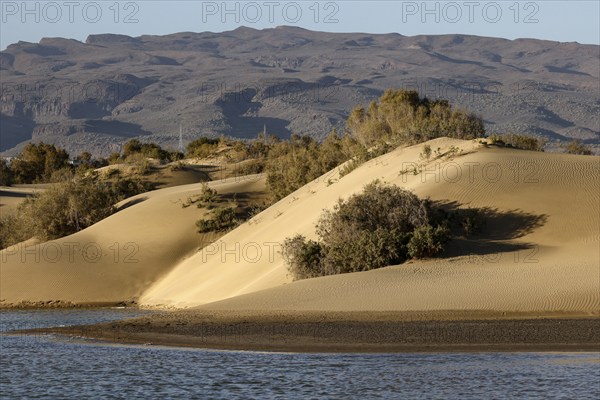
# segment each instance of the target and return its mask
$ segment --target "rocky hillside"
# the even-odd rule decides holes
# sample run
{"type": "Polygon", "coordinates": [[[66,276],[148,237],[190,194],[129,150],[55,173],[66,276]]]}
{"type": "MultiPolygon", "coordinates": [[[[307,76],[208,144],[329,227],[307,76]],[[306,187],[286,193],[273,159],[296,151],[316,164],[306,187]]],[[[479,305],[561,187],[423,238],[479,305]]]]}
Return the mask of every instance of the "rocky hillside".
{"type": "Polygon", "coordinates": [[[28,140],[41,140],[62,145],[74,154],[86,149],[104,155],[119,149],[123,142],[133,137],[148,139],[177,148],[180,124],[187,142],[200,135],[230,135],[236,137],[253,137],[266,126],[268,131],[284,138],[295,132],[321,138],[334,128],[343,130],[348,113],[357,104],[367,105],[387,88],[418,89],[421,94],[432,98],[441,97],[479,113],[486,121],[488,131],[525,133],[545,136],[555,148],[562,142],[577,137],[598,150],[600,146],[600,46],[527,39],[511,40],[462,35],[422,36],[407,37],[398,34],[324,33],[289,27],[261,30],[244,28],[222,33],[180,33],[164,36],[91,35],[85,42],[60,38],[46,38],[37,43],[18,42],[0,53],[1,103],[1,130],[0,151],[7,155],[13,154],[28,140]]]}

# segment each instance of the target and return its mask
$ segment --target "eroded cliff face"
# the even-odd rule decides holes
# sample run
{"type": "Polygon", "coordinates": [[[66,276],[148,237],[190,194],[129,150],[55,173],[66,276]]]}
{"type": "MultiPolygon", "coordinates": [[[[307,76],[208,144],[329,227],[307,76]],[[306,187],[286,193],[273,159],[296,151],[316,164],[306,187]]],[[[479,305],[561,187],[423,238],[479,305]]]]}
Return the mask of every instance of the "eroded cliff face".
{"type": "Polygon", "coordinates": [[[485,120],[489,132],[515,132],[546,136],[555,147],[559,142],[577,138],[598,149],[600,116],[598,46],[533,40],[509,40],[461,35],[421,36],[349,34],[313,32],[297,28],[283,27],[261,31],[245,28],[223,33],[182,33],[164,36],[91,35],[85,42],[59,38],[43,39],[38,43],[18,42],[0,53],[0,124],[1,130],[0,151],[16,152],[27,140],[42,140],[64,146],[73,154],[85,150],[104,155],[132,137],[147,137],[164,145],[177,146],[180,125],[184,126],[184,140],[191,140],[200,135],[227,135],[246,138],[253,137],[266,126],[269,132],[284,138],[295,132],[321,138],[334,129],[343,132],[346,117],[354,106],[368,104],[388,88],[415,89],[429,98],[447,98],[457,105],[479,113],[485,120]]]}

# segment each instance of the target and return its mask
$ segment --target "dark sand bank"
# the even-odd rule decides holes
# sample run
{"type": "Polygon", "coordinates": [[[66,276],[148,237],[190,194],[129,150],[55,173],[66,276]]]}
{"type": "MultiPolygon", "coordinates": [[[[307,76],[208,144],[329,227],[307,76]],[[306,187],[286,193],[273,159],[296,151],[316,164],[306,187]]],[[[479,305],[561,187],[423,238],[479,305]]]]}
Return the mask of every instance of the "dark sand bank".
{"type": "Polygon", "coordinates": [[[560,313],[548,313],[541,315],[517,313],[457,312],[398,313],[390,312],[370,313],[274,312],[178,311],[115,322],[92,325],[41,329],[22,331],[14,334],[54,334],[83,337],[119,343],[160,345],[201,348],[239,350],[306,352],[439,352],[500,351],[600,351],[600,318],[596,315],[580,315],[560,313]]]}

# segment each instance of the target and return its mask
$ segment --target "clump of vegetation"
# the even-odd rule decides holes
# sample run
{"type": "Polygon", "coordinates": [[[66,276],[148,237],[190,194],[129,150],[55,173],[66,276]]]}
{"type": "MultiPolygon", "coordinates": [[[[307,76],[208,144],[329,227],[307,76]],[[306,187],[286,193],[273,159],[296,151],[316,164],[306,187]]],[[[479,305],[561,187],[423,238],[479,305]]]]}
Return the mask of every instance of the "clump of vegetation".
{"type": "Polygon", "coordinates": [[[485,224],[485,219],[483,214],[479,210],[473,209],[467,209],[462,212],[460,223],[463,230],[464,236],[470,236],[480,232],[485,224]]]}
{"type": "Polygon", "coordinates": [[[207,158],[215,153],[218,148],[219,144],[219,139],[208,138],[206,137],[202,137],[189,143],[186,148],[187,152],[187,157],[192,158],[207,158]]]}
{"type": "Polygon", "coordinates": [[[0,246],[4,248],[34,237],[43,241],[57,239],[80,231],[107,217],[116,212],[115,204],[124,199],[148,190],[143,183],[131,180],[123,180],[111,183],[101,181],[95,176],[84,178],[76,178],[53,185],[43,192],[25,200],[18,208],[14,215],[2,216],[0,220],[0,246]]]}
{"type": "Polygon", "coordinates": [[[146,158],[152,158],[164,163],[176,161],[183,159],[184,155],[181,153],[173,151],[168,151],[164,149],[156,143],[141,143],[138,139],[133,139],[124,144],[122,158],[126,159],[131,156],[140,155],[146,158]]]}
{"type": "Polygon", "coordinates": [[[445,220],[439,220],[426,201],[421,200],[413,194],[396,186],[385,186],[377,180],[365,187],[363,193],[352,196],[346,201],[340,200],[333,211],[325,211],[317,224],[318,241],[307,240],[301,236],[286,239],[283,245],[283,255],[288,264],[289,270],[295,279],[303,279],[312,277],[352,272],[364,271],[401,263],[411,258],[431,257],[442,251],[445,243],[450,237],[450,231],[445,220]]]}
{"type": "Polygon", "coordinates": [[[582,155],[590,155],[592,154],[592,150],[587,146],[580,141],[578,140],[574,140],[567,144],[565,151],[569,154],[582,155]]]}
{"type": "Polygon", "coordinates": [[[169,151],[164,149],[158,144],[149,142],[147,143],[143,143],[137,139],[132,139],[124,144],[122,153],[116,152],[111,154],[106,161],[109,164],[128,163],[135,164],[139,167],[143,162],[144,160],[151,159],[157,160],[162,164],[181,160],[184,158],[184,154],[176,151],[169,151]]]}
{"type": "Polygon", "coordinates": [[[354,156],[353,147],[358,145],[353,139],[347,136],[341,136],[333,132],[320,144],[314,139],[304,136],[292,135],[289,141],[277,143],[269,153],[269,159],[266,164],[267,186],[273,197],[278,200],[284,197],[313,180],[338,166],[354,156]]]}
{"type": "Polygon", "coordinates": [[[53,172],[69,167],[69,154],[63,149],[42,142],[38,144],[30,143],[25,146],[21,153],[13,159],[10,166],[12,181],[19,184],[50,182],[53,172]]]}
{"type": "Polygon", "coordinates": [[[236,206],[229,206],[225,207],[217,207],[210,212],[210,218],[206,219],[201,219],[196,222],[196,224],[199,233],[220,232],[230,230],[238,226],[240,222],[237,217],[236,212],[236,206]]]}
{"type": "Polygon", "coordinates": [[[199,199],[198,208],[203,207],[212,207],[213,203],[217,202],[218,196],[218,192],[214,189],[210,187],[207,183],[203,183],[201,193],[199,199]]]}
{"type": "Polygon", "coordinates": [[[546,141],[542,139],[531,136],[510,133],[501,135],[497,134],[491,134],[488,138],[491,144],[503,147],[507,147],[525,150],[535,151],[539,151],[543,152],[546,141]]]}
{"type": "Polygon", "coordinates": [[[376,102],[372,102],[367,109],[360,107],[355,108],[351,113],[347,122],[348,130],[365,146],[370,147],[385,142],[389,142],[395,145],[406,144],[413,144],[444,136],[462,139],[474,139],[484,136],[485,131],[482,119],[466,111],[454,109],[447,100],[439,100],[431,101],[426,98],[420,98],[417,91],[409,90],[389,90],[376,102]]]}
{"type": "Polygon", "coordinates": [[[4,159],[0,159],[0,186],[9,186],[13,184],[13,173],[11,168],[7,161],[4,159]]]}
{"type": "MultiPolygon", "coordinates": [[[[340,176],[344,176],[366,161],[388,152],[399,145],[418,143],[442,136],[466,139],[483,137],[485,132],[482,119],[465,111],[453,109],[446,100],[430,101],[426,98],[420,98],[416,91],[396,90],[389,90],[376,102],[372,102],[366,110],[360,107],[353,109],[347,123],[347,135],[340,136],[333,131],[321,145],[309,138],[294,136],[289,141],[271,148],[266,168],[268,188],[275,199],[281,199],[295,190],[345,162],[351,160],[339,170],[340,176]]],[[[427,158],[431,156],[431,147],[427,155],[423,154],[427,158]]]]}
{"type": "Polygon", "coordinates": [[[430,145],[429,144],[425,144],[421,153],[420,152],[420,157],[424,159],[428,160],[431,158],[432,150],[430,145]]]}

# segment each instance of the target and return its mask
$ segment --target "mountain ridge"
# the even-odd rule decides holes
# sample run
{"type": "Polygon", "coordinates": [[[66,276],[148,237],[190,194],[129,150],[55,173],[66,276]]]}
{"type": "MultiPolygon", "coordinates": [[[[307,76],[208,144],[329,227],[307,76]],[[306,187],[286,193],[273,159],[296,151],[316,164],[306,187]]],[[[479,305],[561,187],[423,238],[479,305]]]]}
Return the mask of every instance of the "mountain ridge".
{"type": "Polygon", "coordinates": [[[15,154],[29,140],[59,144],[75,154],[85,149],[101,156],[118,150],[125,141],[135,137],[176,148],[179,137],[179,124],[183,126],[184,142],[200,136],[254,137],[266,126],[269,132],[285,138],[294,133],[322,138],[333,129],[343,132],[346,117],[354,106],[368,104],[389,88],[417,89],[423,95],[433,98],[446,98],[459,107],[472,110],[483,117],[489,132],[513,132],[537,135],[548,139],[550,151],[568,140],[579,139],[596,149],[600,150],[600,46],[533,39],[503,39],[459,34],[406,36],[400,34],[340,33],[318,32],[286,26],[261,30],[245,27],[221,33],[191,32],[133,37],[114,34],[90,34],[85,42],[61,38],[42,38],[39,43],[18,42],[0,53],[0,77],[2,81],[0,151],[7,155],[15,154]]]}

